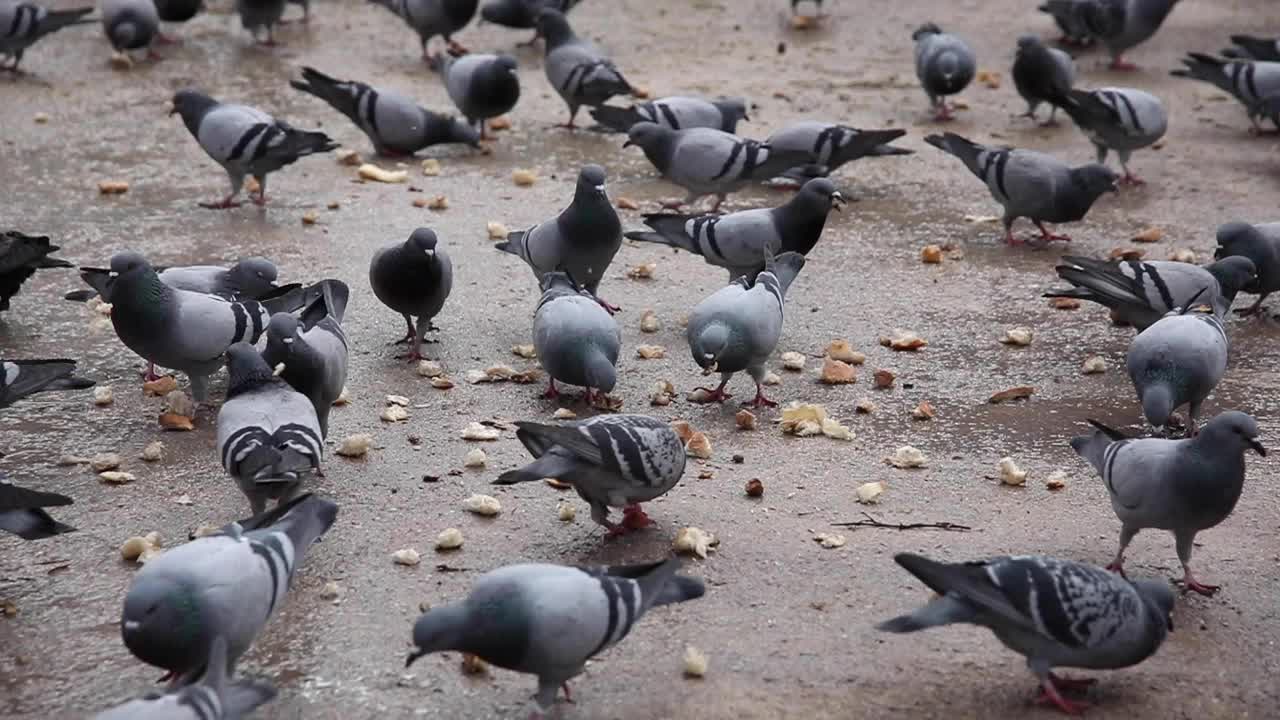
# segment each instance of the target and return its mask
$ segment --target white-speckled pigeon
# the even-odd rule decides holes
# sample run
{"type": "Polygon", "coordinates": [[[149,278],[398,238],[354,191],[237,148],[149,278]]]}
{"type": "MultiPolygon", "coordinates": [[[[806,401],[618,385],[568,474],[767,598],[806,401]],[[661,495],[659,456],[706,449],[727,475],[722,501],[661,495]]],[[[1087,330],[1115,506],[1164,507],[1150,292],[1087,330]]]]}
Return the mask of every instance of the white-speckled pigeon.
{"type": "Polygon", "coordinates": [[[442,36],[446,42],[448,51],[459,54],[466,54],[467,50],[452,39],[452,35],[465,27],[475,15],[479,0],[370,0],[375,4],[380,5],[399,17],[419,35],[424,59],[430,60],[429,46],[430,40],[437,36],[442,36]]]}
{"type": "Polygon", "coordinates": [[[433,230],[418,227],[404,243],[393,244],[377,251],[371,260],[369,273],[370,283],[376,297],[385,305],[403,316],[406,321],[407,334],[395,344],[410,343],[410,350],[405,356],[413,363],[423,358],[420,351],[425,333],[436,329],[432,320],[441,310],[452,289],[452,263],[433,230]]]}
{"type": "Polygon", "coordinates": [[[1251,133],[1262,133],[1259,119],[1269,117],[1267,99],[1280,93],[1280,62],[1244,61],[1229,61],[1201,53],[1189,53],[1182,61],[1186,67],[1170,71],[1173,76],[1195,79],[1207,82],[1229,93],[1245,106],[1251,125],[1251,133]]]}
{"type": "Polygon", "coordinates": [[[1037,107],[1044,101],[1051,105],[1051,113],[1044,126],[1056,125],[1055,116],[1059,105],[1063,104],[1075,81],[1076,67],[1070,55],[1059,49],[1047,47],[1039,37],[1034,35],[1025,35],[1018,38],[1015,59],[1011,72],[1017,92],[1029,104],[1025,116],[1035,120],[1037,107]]]}
{"type": "Polygon", "coordinates": [[[675,130],[702,127],[717,129],[729,133],[735,133],[738,121],[749,121],[745,99],[736,97],[708,100],[693,97],[671,96],[634,105],[626,108],[608,105],[601,105],[590,110],[592,117],[603,126],[616,132],[627,133],[637,122],[651,122],[675,130]]]}
{"type": "Polygon", "coordinates": [[[323,438],[328,436],[328,416],[332,405],[340,396],[346,382],[348,354],[347,338],[341,326],[349,296],[349,286],[338,280],[324,280],[319,283],[320,295],[297,316],[289,313],[276,313],[271,318],[266,331],[267,343],[261,354],[267,365],[274,370],[284,364],[278,376],[310,400],[315,410],[323,438]]]}
{"type": "Polygon", "coordinates": [[[565,126],[572,129],[580,106],[599,106],[615,95],[632,93],[632,88],[611,60],[600,52],[593,44],[577,36],[561,12],[547,7],[538,14],[538,31],[546,40],[546,52],[544,62],[545,74],[552,86],[567,104],[571,114],[565,126]]]}
{"type": "Polygon", "coordinates": [[[1262,304],[1268,295],[1280,289],[1280,222],[1253,224],[1241,222],[1229,222],[1218,227],[1216,235],[1218,246],[1215,251],[1215,257],[1221,261],[1233,258],[1247,258],[1256,269],[1256,276],[1239,288],[1242,292],[1260,295],[1253,305],[1237,312],[1243,315],[1259,314],[1262,309],[1262,304]]]}
{"type": "Polygon", "coordinates": [[[944,121],[954,119],[944,98],[962,92],[973,79],[976,73],[976,58],[970,47],[957,36],[943,32],[935,23],[926,23],[914,31],[912,38],[915,43],[915,67],[917,76],[936,113],[935,120],[944,121]]]}
{"type": "Polygon", "coordinates": [[[7,407],[22,398],[35,393],[45,391],[83,389],[91,387],[95,384],[93,380],[72,376],[76,366],[76,360],[57,359],[6,360],[0,357],[0,408],[7,407]]]}
{"type": "Polygon", "coordinates": [[[537,356],[548,375],[549,387],[543,397],[554,398],[559,394],[555,384],[557,380],[563,383],[585,387],[587,403],[595,402],[596,391],[607,394],[616,386],[616,369],[621,343],[621,333],[616,321],[597,299],[582,291],[570,275],[563,272],[551,272],[543,275],[540,281],[543,292],[534,316],[533,339],[537,356]]]}
{"type": "Polygon", "coordinates": [[[93,7],[87,7],[63,10],[50,10],[30,2],[16,2],[12,0],[2,0],[0,4],[0,56],[13,59],[11,65],[0,66],[4,70],[17,71],[25,51],[42,38],[65,27],[95,22],[84,18],[93,11],[93,7]]]}
{"type": "Polygon", "coordinates": [[[0,529],[18,536],[25,540],[36,540],[74,531],[75,528],[53,519],[43,508],[55,507],[73,504],[72,498],[56,493],[38,491],[12,484],[4,476],[0,474],[0,529]]]}
{"type": "Polygon", "coordinates": [[[1220,320],[1215,315],[1188,312],[1191,308],[1183,308],[1181,312],[1169,314],[1135,336],[1131,342],[1126,355],[1126,365],[1147,421],[1158,429],[1164,429],[1175,408],[1189,403],[1188,435],[1194,436],[1200,407],[1222,378],[1227,368],[1229,344],[1220,320]]]}
{"type": "Polygon", "coordinates": [[[484,122],[513,110],[520,96],[520,86],[517,60],[509,55],[468,54],[458,58],[445,54],[434,64],[443,79],[450,98],[470,124],[479,130],[479,139],[487,139],[484,122]]]}
{"type": "Polygon", "coordinates": [[[50,257],[52,253],[57,252],[60,248],[50,243],[50,238],[46,236],[32,236],[16,231],[4,231],[0,236],[0,312],[10,309],[10,299],[18,293],[22,285],[40,269],[74,267],[74,264],[62,259],[50,257]]]}

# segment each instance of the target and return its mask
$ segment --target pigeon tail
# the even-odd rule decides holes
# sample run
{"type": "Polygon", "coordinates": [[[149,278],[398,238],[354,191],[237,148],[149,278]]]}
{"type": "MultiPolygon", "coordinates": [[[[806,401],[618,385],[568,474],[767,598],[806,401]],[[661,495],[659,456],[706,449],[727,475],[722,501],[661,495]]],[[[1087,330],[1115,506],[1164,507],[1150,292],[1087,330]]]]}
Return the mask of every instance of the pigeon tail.
{"type": "Polygon", "coordinates": [[[970,622],[975,619],[976,613],[971,605],[951,595],[944,595],[933,600],[911,613],[896,617],[876,625],[877,629],[884,632],[901,633],[912,633],[930,628],[963,622],[970,622]]]}
{"type": "Polygon", "coordinates": [[[543,455],[524,467],[502,473],[492,484],[499,485],[509,485],[524,482],[532,482],[547,478],[556,478],[571,471],[576,466],[571,459],[556,453],[548,453],[543,455]]]}
{"type": "Polygon", "coordinates": [[[629,131],[632,125],[645,120],[633,106],[625,108],[608,105],[600,105],[590,110],[590,114],[600,125],[617,132],[625,133],[629,131]]]}

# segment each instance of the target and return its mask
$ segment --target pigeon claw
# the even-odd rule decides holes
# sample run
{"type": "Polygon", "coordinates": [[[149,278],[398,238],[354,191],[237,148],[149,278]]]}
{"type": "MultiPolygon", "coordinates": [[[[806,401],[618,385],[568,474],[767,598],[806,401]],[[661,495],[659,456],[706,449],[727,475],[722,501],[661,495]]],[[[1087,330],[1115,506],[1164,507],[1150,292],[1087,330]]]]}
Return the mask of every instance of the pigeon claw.
{"type": "Polygon", "coordinates": [[[639,503],[628,505],[623,509],[623,516],[622,521],[619,527],[629,530],[639,530],[654,524],[641,507],[639,503]]]}
{"type": "Polygon", "coordinates": [[[1124,571],[1122,561],[1114,561],[1105,567],[1106,570],[1117,574],[1128,579],[1124,571]]]}
{"type": "Polygon", "coordinates": [[[542,397],[546,399],[554,399],[558,397],[560,393],[556,388],[554,379],[550,379],[550,383],[548,389],[544,392],[542,397]]]}
{"type": "Polygon", "coordinates": [[[778,403],[767,398],[764,395],[761,388],[757,387],[756,396],[750,401],[742,403],[742,406],[747,407],[759,408],[763,406],[772,407],[777,407],[778,403]]]}
{"type": "Polygon", "coordinates": [[[1130,62],[1126,61],[1121,57],[1117,55],[1108,66],[1110,70],[1117,71],[1135,71],[1139,69],[1136,65],[1130,62]]]}
{"type": "Polygon", "coordinates": [[[1060,690],[1087,690],[1097,683],[1097,678],[1075,678],[1060,676],[1050,673],[1049,678],[1052,683],[1060,690]]]}
{"type": "Polygon", "coordinates": [[[1137,176],[1126,171],[1124,175],[1120,178],[1119,183],[1122,185],[1140,186],[1146,184],[1146,182],[1137,176]]]}
{"type": "Polygon", "coordinates": [[[1063,697],[1054,683],[1053,675],[1049,675],[1042,680],[1040,692],[1033,702],[1038,705],[1051,705],[1068,715],[1080,715],[1089,707],[1087,703],[1072,701],[1063,697]]]}
{"type": "Polygon", "coordinates": [[[1195,592],[1203,596],[1208,597],[1214,596],[1221,586],[1217,585],[1208,585],[1198,582],[1189,571],[1186,571],[1182,580],[1183,588],[1183,592],[1195,592]]]}
{"type": "Polygon", "coordinates": [[[696,387],[693,391],[701,391],[707,393],[705,402],[723,402],[727,399],[732,398],[732,395],[724,391],[724,384],[714,389],[703,387],[696,387]]]}
{"type": "Polygon", "coordinates": [[[204,202],[198,203],[200,207],[208,209],[229,209],[239,207],[241,206],[241,202],[233,200],[233,196],[229,196],[219,201],[211,202],[204,202]]]}

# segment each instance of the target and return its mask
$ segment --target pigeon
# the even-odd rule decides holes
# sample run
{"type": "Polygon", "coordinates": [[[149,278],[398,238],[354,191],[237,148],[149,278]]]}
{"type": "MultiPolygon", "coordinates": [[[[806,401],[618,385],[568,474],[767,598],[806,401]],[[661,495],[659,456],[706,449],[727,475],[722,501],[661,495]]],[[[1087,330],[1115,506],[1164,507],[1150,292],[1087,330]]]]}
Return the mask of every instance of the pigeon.
{"type": "Polygon", "coordinates": [[[465,27],[477,12],[478,0],[371,0],[399,17],[419,35],[424,59],[430,60],[429,46],[430,40],[437,36],[442,36],[447,44],[447,48],[451,53],[466,54],[468,50],[453,40],[452,35],[465,27]]]}
{"type": "Polygon", "coordinates": [[[542,712],[552,709],[558,689],[564,687],[566,700],[572,700],[567,682],[583,671],[586,661],[622,640],[646,611],[653,607],[696,599],[706,592],[701,580],[677,575],[680,560],[673,558],[644,565],[601,567],[574,567],[546,564],[520,564],[501,567],[478,577],[465,601],[433,607],[417,620],[413,629],[414,651],[406,658],[406,668],[425,654],[454,650],[475,655],[498,667],[538,675],[538,689],[534,699],[542,712]]]}
{"type": "Polygon", "coordinates": [[[663,202],[663,208],[676,209],[706,195],[714,194],[717,198],[710,211],[716,211],[729,193],[735,192],[754,181],[767,180],[791,168],[808,163],[812,156],[812,151],[783,151],[774,149],[770,144],[744,138],[712,128],[695,128],[675,130],[651,122],[638,122],[630,128],[624,147],[636,146],[641,148],[649,160],[664,178],[686,189],[688,194],[684,200],[663,202]]]}
{"type": "Polygon", "coordinates": [[[809,159],[805,165],[789,169],[783,176],[800,182],[816,177],[826,177],[843,165],[863,157],[915,154],[912,150],[889,144],[907,133],[901,129],[865,130],[834,123],[815,121],[800,121],[787,126],[771,134],[765,142],[777,153],[809,153],[809,159]]]}
{"type": "Polygon", "coordinates": [[[616,385],[616,368],[621,342],[621,331],[611,314],[594,298],[587,294],[565,272],[549,272],[539,279],[543,292],[535,312],[533,330],[534,347],[549,380],[549,387],[543,397],[554,398],[558,396],[556,381],[585,387],[587,403],[595,403],[597,390],[606,396],[616,385]]]}
{"type": "Polygon", "coordinates": [[[293,576],[312,544],[331,527],[339,510],[335,502],[306,493],[266,513],[224,527],[217,534],[201,537],[166,551],[148,561],[135,574],[123,604],[121,631],[126,648],[143,662],[169,671],[172,675],[171,690],[191,684],[204,674],[214,639],[220,636],[227,642],[227,676],[231,676],[237,662],[283,602],[293,576]]]}
{"type": "Polygon", "coordinates": [[[1088,421],[1098,430],[1091,435],[1072,438],[1070,446],[1099,472],[1111,497],[1113,509],[1122,524],[1119,549],[1108,569],[1123,574],[1123,553],[1132,539],[1142,528],[1165,529],[1174,533],[1177,554],[1184,570],[1184,589],[1210,596],[1220,588],[1199,583],[1194,577],[1189,566],[1196,533],[1216,526],[1230,515],[1242,492],[1245,475],[1244,453],[1251,449],[1265,457],[1256,420],[1240,411],[1228,411],[1215,416],[1192,438],[1175,440],[1159,438],[1132,439],[1094,420],[1088,421]]]}
{"type": "Polygon", "coordinates": [[[605,186],[606,178],[604,169],[598,165],[586,165],[579,171],[574,197],[570,204],[553,219],[540,223],[526,230],[510,233],[507,239],[495,246],[498,250],[518,256],[532,268],[540,283],[547,272],[564,270],[611,313],[620,309],[599,298],[598,289],[606,271],[621,245],[622,237],[621,223],[608,197],[605,186]]]}
{"type": "MultiPolygon", "coordinates": [[[[164,22],[181,23],[191,20],[204,8],[204,0],[155,0],[155,5],[159,19],[164,22]]],[[[168,37],[158,30],[155,39],[159,44],[171,44],[177,41],[168,37]]]]}
{"type": "Polygon", "coordinates": [[[1025,116],[1035,120],[1038,107],[1043,101],[1051,105],[1050,117],[1043,125],[1054,126],[1057,107],[1064,102],[1076,79],[1076,68],[1071,56],[1062,50],[1047,47],[1040,38],[1034,35],[1024,35],[1018,38],[1015,59],[1011,73],[1018,93],[1029,104],[1025,116]]]}
{"type": "MultiPolygon", "coordinates": [[[[75,531],[75,528],[53,519],[44,508],[62,506],[73,504],[72,498],[60,494],[33,490],[15,485],[0,475],[0,530],[4,530],[28,541],[52,537],[56,535],[75,531]]],[[[4,391],[0,388],[0,398],[4,391]]]]}
{"type": "Polygon", "coordinates": [[[445,83],[446,89],[451,99],[470,124],[479,128],[479,139],[487,139],[484,122],[513,110],[520,96],[520,86],[516,59],[509,55],[468,54],[456,59],[449,55],[443,55],[436,65],[445,83]]]}
{"type": "Polygon", "coordinates": [[[493,484],[505,485],[551,478],[570,484],[590,506],[592,519],[608,530],[608,538],[652,524],[640,504],[664,495],[674,487],[683,474],[686,463],[684,444],[668,422],[639,414],[611,414],[597,416],[563,425],[553,425],[534,422],[517,422],[517,437],[536,460],[524,467],[502,473],[493,484]],[[623,507],[622,524],[610,522],[609,507],[623,507]]]}
{"type": "Polygon", "coordinates": [[[93,11],[93,6],[64,10],[50,10],[32,3],[12,0],[0,0],[0,56],[12,60],[12,64],[0,66],[0,70],[17,71],[25,51],[40,39],[65,27],[93,22],[84,18],[93,11]]]}
{"type": "Polygon", "coordinates": [[[218,209],[237,207],[239,203],[235,202],[246,175],[252,175],[259,184],[259,192],[255,202],[263,206],[266,201],[266,178],[268,173],[276,171],[306,155],[331,151],[339,146],[323,133],[299,130],[255,108],[242,105],[222,103],[200,92],[187,89],[174,94],[172,114],[178,113],[189,131],[208,155],[224,168],[231,182],[231,193],[217,203],[201,203],[203,207],[218,209]]]}
{"type": "Polygon", "coordinates": [[[76,360],[56,359],[6,360],[0,356],[0,408],[8,407],[18,400],[38,392],[61,390],[84,389],[94,386],[95,381],[73,376],[76,364],[76,360]]]}
{"type": "Polygon", "coordinates": [[[266,331],[267,343],[261,354],[268,367],[274,369],[284,364],[278,376],[310,400],[314,408],[323,438],[329,435],[328,417],[331,407],[341,394],[346,381],[348,356],[348,343],[341,325],[349,294],[349,286],[338,280],[321,281],[320,296],[298,316],[283,312],[272,315],[266,331]]]}
{"type": "Polygon", "coordinates": [[[59,247],[51,244],[49,236],[32,236],[16,231],[4,231],[0,236],[0,312],[10,310],[10,299],[18,293],[22,285],[40,269],[74,267],[74,264],[62,259],[50,257],[52,253],[59,251],[59,247]]]}
{"type": "Polygon", "coordinates": [[[160,31],[159,16],[153,0],[102,0],[101,22],[104,32],[112,47],[118,54],[136,50],[146,50],[148,59],[160,59],[151,46],[160,31]]]}
{"type": "MultiPolygon", "coordinates": [[[[479,9],[483,20],[514,29],[537,29],[537,15],[545,8],[550,8],[567,15],[582,0],[490,0],[479,9]]],[[[532,44],[541,35],[536,35],[527,44],[532,44]]]]}
{"type": "Polygon", "coordinates": [[[1240,222],[1229,222],[1218,227],[1216,236],[1218,246],[1215,252],[1215,260],[1224,261],[1233,258],[1247,258],[1256,269],[1256,278],[1238,288],[1247,293],[1260,295],[1258,299],[1251,307],[1238,311],[1244,315],[1260,314],[1262,304],[1270,293],[1280,290],[1280,223],[1269,223],[1256,225],[1240,222]]]}
{"type": "MultiPolygon", "coordinates": [[[[1245,106],[1251,125],[1251,131],[1256,134],[1263,132],[1258,119],[1267,115],[1266,99],[1280,93],[1280,62],[1246,61],[1230,61],[1199,53],[1190,53],[1182,61],[1187,67],[1171,70],[1171,75],[1207,82],[1231,94],[1245,106]]],[[[1275,124],[1280,130],[1280,123],[1275,124]]]]}
{"type": "Polygon", "coordinates": [[[1040,11],[1051,15],[1062,33],[1059,42],[1064,45],[1080,47],[1087,47],[1092,45],[1096,39],[1092,34],[1085,16],[1084,6],[1094,0],[1048,0],[1038,7],[1040,11]]]}
{"type": "MultiPolygon", "coordinates": [[[[260,257],[251,257],[240,260],[229,268],[218,266],[175,266],[155,269],[161,281],[172,288],[213,295],[229,300],[255,299],[262,300],[281,290],[288,291],[301,286],[294,284],[277,286],[278,270],[271,261],[260,257]]],[[[81,266],[79,270],[82,279],[93,290],[71,292],[64,297],[69,300],[84,301],[98,295],[106,302],[110,302],[110,288],[113,280],[108,269],[81,266]]]]}
{"type": "Polygon", "coordinates": [[[976,71],[976,58],[970,47],[957,36],[943,32],[935,23],[926,23],[914,31],[912,38],[915,42],[915,60],[916,74],[932,106],[936,110],[935,121],[946,121],[954,118],[944,98],[963,91],[974,78],[976,71]]]}
{"type": "Polygon", "coordinates": [[[265,46],[273,46],[277,44],[274,38],[274,28],[281,23],[287,4],[287,0],[236,0],[235,7],[241,21],[242,27],[250,33],[255,41],[265,46]],[[266,40],[260,40],[260,29],[266,29],[266,40]]]}
{"type": "Polygon", "coordinates": [[[1070,289],[1050,290],[1043,297],[1065,297],[1096,302],[1111,309],[1115,318],[1142,331],[1176,308],[1190,307],[1195,300],[1209,305],[1220,319],[1225,318],[1238,292],[1255,280],[1255,265],[1246,258],[1227,258],[1203,267],[1175,261],[1132,261],[1111,262],[1078,256],[1064,256],[1064,262],[1055,268],[1060,277],[1073,285],[1070,289]]]}
{"type": "Polygon", "coordinates": [[[1098,164],[1104,164],[1109,150],[1116,150],[1124,174],[1119,183],[1139,185],[1145,183],[1129,171],[1128,162],[1132,151],[1152,145],[1163,137],[1167,129],[1168,117],[1164,104],[1155,95],[1133,88],[1109,87],[1091,91],[1071,90],[1062,106],[1064,110],[1096,147],[1098,164]]]}
{"type": "Polygon", "coordinates": [[[1114,70],[1137,70],[1136,66],[1123,60],[1124,53],[1151,38],[1163,23],[1179,0],[1090,0],[1082,5],[1082,16],[1093,37],[1106,47],[1112,58],[1110,68],[1114,70]]]}
{"type": "Polygon", "coordinates": [[[1265,38],[1242,34],[1229,36],[1234,46],[1223,50],[1221,54],[1225,57],[1241,60],[1251,60],[1271,62],[1280,62],[1280,38],[1273,37],[1265,38]]]}
{"type": "Polygon", "coordinates": [[[689,315],[686,336],[694,362],[708,375],[719,371],[722,379],[717,389],[695,388],[705,393],[704,402],[721,402],[732,396],[723,391],[734,373],[745,370],[756,383],[756,397],[744,405],[773,407],[777,404],[764,396],[761,386],[767,372],[764,364],[777,346],[783,325],[785,293],[805,263],[805,257],[796,251],[771,256],[772,249],[766,251],[765,269],[751,283],[744,275],[701,301],[689,315]]]}
{"type": "Polygon", "coordinates": [[[187,373],[195,401],[205,403],[208,395],[208,378],[222,366],[224,353],[235,342],[255,343],[264,331],[273,312],[295,310],[315,291],[311,288],[300,289],[262,303],[252,300],[232,302],[210,295],[172,288],[165,284],[142,256],[134,252],[123,252],[111,257],[111,272],[116,275],[111,286],[112,322],[120,341],[150,363],[187,373]]]}
{"type": "Polygon", "coordinates": [[[589,42],[578,38],[561,11],[545,7],[537,17],[537,30],[547,40],[544,65],[546,77],[568,106],[571,115],[565,127],[572,129],[578,110],[582,105],[601,106],[613,95],[633,93],[633,89],[612,62],[589,42]]]}
{"type": "Polygon", "coordinates": [[[276,690],[271,684],[245,680],[230,682],[227,667],[227,640],[220,635],[213,639],[206,664],[208,668],[198,682],[169,693],[150,692],[143,696],[97,714],[90,720],[236,720],[276,697],[276,690]]]}
{"type": "Polygon", "coordinates": [[[993,197],[1004,207],[1002,220],[1005,230],[1005,241],[1011,245],[1020,242],[1012,233],[1012,224],[1019,216],[1031,219],[1041,232],[1044,243],[1056,240],[1070,241],[1069,236],[1052,233],[1044,227],[1043,222],[1064,223],[1082,220],[1096,200],[1104,193],[1118,191],[1116,174],[1102,164],[1089,164],[1073,168],[1052,156],[1029,150],[983,146],[953,133],[926,136],[926,142],[960,159],[972,173],[986,184],[993,197]]]}
{"type": "Polygon", "coordinates": [[[1144,415],[1150,424],[1161,430],[1166,427],[1175,408],[1189,403],[1188,435],[1196,435],[1196,421],[1201,405],[1225,374],[1228,357],[1228,342],[1221,321],[1213,314],[1189,313],[1189,308],[1182,308],[1180,312],[1172,312],[1135,336],[1131,342],[1126,357],[1127,370],[1136,390],[1144,415]]]}
{"type": "Polygon", "coordinates": [[[634,124],[641,122],[652,122],[674,130],[702,127],[715,129],[728,133],[735,133],[738,122],[749,121],[746,102],[743,98],[734,97],[711,100],[682,96],[669,96],[624,108],[610,105],[600,105],[590,110],[592,117],[606,129],[626,134],[634,124]]]}
{"type": "Polygon", "coordinates": [[[451,116],[435,113],[419,106],[412,99],[394,92],[376,89],[360,82],[337,80],[309,67],[303,67],[303,80],[291,80],[291,86],[323,100],[355,123],[369,138],[378,154],[389,157],[408,156],[433,145],[459,143],[479,148],[480,136],[471,127],[451,116]]]}
{"type": "Polygon", "coordinates": [[[1051,704],[1068,714],[1081,714],[1086,706],[1063,697],[1061,691],[1090,687],[1094,679],[1062,677],[1051,672],[1056,667],[1118,669],[1138,664],[1155,653],[1171,630],[1175,596],[1167,583],[1159,580],[1130,581],[1097,567],[1048,557],[1012,556],[962,563],[942,563],[909,552],[894,555],[895,561],[939,595],[916,611],[878,624],[878,630],[904,634],[959,622],[988,627],[1005,646],[1026,657],[1028,667],[1038,678],[1040,689],[1036,704],[1051,704]]]}
{"type": "Polygon", "coordinates": [[[814,178],[805,183],[792,198],[779,207],[746,210],[722,215],[684,215],[668,213],[646,214],[642,219],[653,231],[632,231],[624,234],[627,239],[671,246],[702,256],[708,264],[728,269],[730,282],[744,275],[751,284],[764,268],[763,259],[768,248],[777,248],[779,252],[796,252],[806,256],[820,240],[829,211],[838,209],[844,198],[831,181],[824,178],[814,178]]]}
{"type": "Polygon", "coordinates": [[[324,433],[311,400],[275,374],[261,354],[249,343],[239,342],[226,349],[229,380],[226,399],[218,413],[216,442],[224,470],[235,479],[250,503],[254,515],[264,512],[267,499],[275,499],[283,505],[299,490],[306,474],[319,473],[324,451],[324,433]]]}
{"type": "Polygon", "coordinates": [[[407,325],[407,334],[395,344],[410,343],[410,350],[406,357],[415,362],[422,359],[420,349],[425,333],[436,329],[432,319],[440,312],[452,289],[452,266],[449,256],[439,244],[436,234],[428,228],[417,228],[404,243],[387,246],[376,252],[371,260],[369,273],[370,283],[376,297],[385,305],[403,316],[407,325]],[[412,318],[417,317],[416,326],[412,318]]]}

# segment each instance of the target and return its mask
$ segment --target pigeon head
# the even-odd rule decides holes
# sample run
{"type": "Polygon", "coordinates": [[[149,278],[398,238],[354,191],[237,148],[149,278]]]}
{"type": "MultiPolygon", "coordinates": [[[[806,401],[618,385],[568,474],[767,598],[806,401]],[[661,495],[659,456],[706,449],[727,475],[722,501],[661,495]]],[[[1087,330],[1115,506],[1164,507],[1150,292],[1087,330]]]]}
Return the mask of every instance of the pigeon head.
{"type": "Polygon", "coordinates": [[[278,271],[275,265],[267,259],[259,257],[252,257],[241,260],[232,267],[230,272],[234,283],[237,289],[244,294],[254,297],[265,294],[275,287],[278,276],[278,271]]]}
{"type": "Polygon", "coordinates": [[[110,273],[112,277],[123,277],[127,276],[135,277],[153,269],[141,254],[133,251],[125,251],[113,255],[110,262],[110,273]]]}
{"type": "Polygon", "coordinates": [[[1222,296],[1228,309],[1238,293],[1243,290],[1247,292],[1258,292],[1257,283],[1257,267],[1252,259],[1243,255],[1228,255],[1209,265],[1204,268],[1213,275],[1219,284],[1222,296]]]}
{"type": "Polygon", "coordinates": [[[823,214],[832,209],[839,211],[840,204],[845,203],[845,198],[836,188],[833,182],[826,178],[815,178],[806,182],[796,196],[797,201],[802,201],[816,208],[821,208],[823,214]]]}
{"type": "Polygon", "coordinates": [[[540,280],[540,288],[544,295],[551,293],[555,296],[566,295],[578,295],[581,291],[581,287],[567,271],[555,271],[544,274],[540,280]]]}
{"type": "Polygon", "coordinates": [[[186,89],[176,92],[172,99],[172,108],[169,115],[177,113],[181,116],[184,123],[192,134],[198,136],[199,123],[207,112],[218,104],[216,100],[196,90],[186,89]]]}
{"type": "MultiPolygon", "coordinates": [[[[1216,236],[1218,247],[1215,251],[1214,258],[1220,261],[1236,256],[1247,258],[1253,262],[1255,275],[1265,266],[1269,265],[1276,252],[1271,242],[1257,227],[1245,222],[1228,222],[1218,228],[1216,236]]],[[[1261,292],[1255,278],[1237,288],[1249,292],[1256,293],[1261,292]]]]}
{"type": "Polygon", "coordinates": [[[1092,201],[1106,192],[1119,192],[1119,176],[1107,166],[1096,163],[1092,163],[1072,170],[1073,177],[1077,185],[1088,197],[1092,201]]]}
{"type": "Polygon", "coordinates": [[[938,25],[932,22],[926,22],[918,27],[912,34],[912,40],[917,41],[927,36],[941,34],[942,30],[938,25]]]}
{"type": "Polygon", "coordinates": [[[1200,431],[1193,442],[1201,443],[1220,452],[1243,453],[1251,449],[1265,457],[1266,453],[1265,448],[1258,439],[1260,433],[1256,420],[1247,414],[1237,411],[1226,411],[1212,418],[1200,431]]]}
{"type": "Polygon", "coordinates": [[[289,346],[293,345],[299,334],[299,322],[297,317],[288,312],[278,312],[271,316],[266,330],[267,334],[267,345],[278,352],[288,354],[289,346]]]}
{"type": "Polygon", "coordinates": [[[438,241],[435,232],[427,228],[416,228],[405,243],[405,249],[419,252],[429,257],[434,257],[438,241]]]}
{"type": "Polygon", "coordinates": [[[1150,424],[1158,429],[1163,429],[1167,424],[1175,406],[1175,400],[1172,388],[1167,382],[1153,382],[1145,385],[1142,390],[1141,401],[1144,415],[1150,424]]]}
{"type": "Polygon", "coordinates": [[[736,124],[737,120],[749,121],[747,104],[744,98],[738,97],[730,97],[713,101],[713,104],[720,110],[728,125],[736,124]]]}
{"type": "Polygon", "coordinates": [[[131,585],[125,599],[121,621],[122,639],[127,648],[139,659],[154,666],[181,672],[202,663],[207,656],[209,639],[205,635],[208,626],[202,615],[200,601],[194,589],[184,579],[156,572],[147,573],[145,567],[131,585]]]}
{"type": "Polygon", "coordinates": [[[580,172],[577,180],[576,193],[578,197],[605,196],[606,173],[603,167],[594,164],[590,164],[583,167],[580,172]]]}
{"type": "Polygon", "coordinates": [[[557,47],[574,40],[576,37],[564,14],[552,8],[544,8],[538,15],[536,21],[537,32],[544,37],[546,42],[546,49],[548,53],[557,47]]]}
{"type": "Polygon", "coordinates": [[[408,655],[405,662],[406,668],[419,658],[430,653],[451,650],[464,650],[465,629],[470,621],[464,605],[454,604],[430,609],[415,622],[412,634],[415,650],[408,655]]]}
{"type": "Polygon", "coordinates": [[[689,338],[691,354],[696,364],[703,369],[706,375],[717,371],[718,361],[729,347],[730,334],[728,327],[720,322],[714,322],[702,328],[689,338]]]}
{"type": "Polygon", "coordinates": [[[1176,596],[1168,582],[1163,580],[1139,580],[1132,583],[1134,588],[1145,603],[1148,611],[1157,622],[1157,627],[1161,627],[1168,631],[1173,631],[1172,613],[1174,608],[1176,596]]]}
{"type": "Polygon", "coordinates": [[[246,342],[238,342],[230,346],[226,352],[229,381],[226,395],[227,399],[265,383],[275,381],[275,376],[273,370],[262,357],[253,345],[246,342]]]}
{"type": "Polygon", "coordinates": [[[1040,37],[1032,34],[1021,35],[1017,40],[1017,48],[1019,52],[1029,50],[1033,48],[1043,48],[1044,44],[1040,37]]]}
{"type": "Polygon", "coordinates": [[[628,131],[628,138],[623,147],[637,146],[643,150],[646,156],[660,172],[665,172],[669,165],[675,137],[675,132],[669,128],[650,122],[637,122],[628,131]]]}

